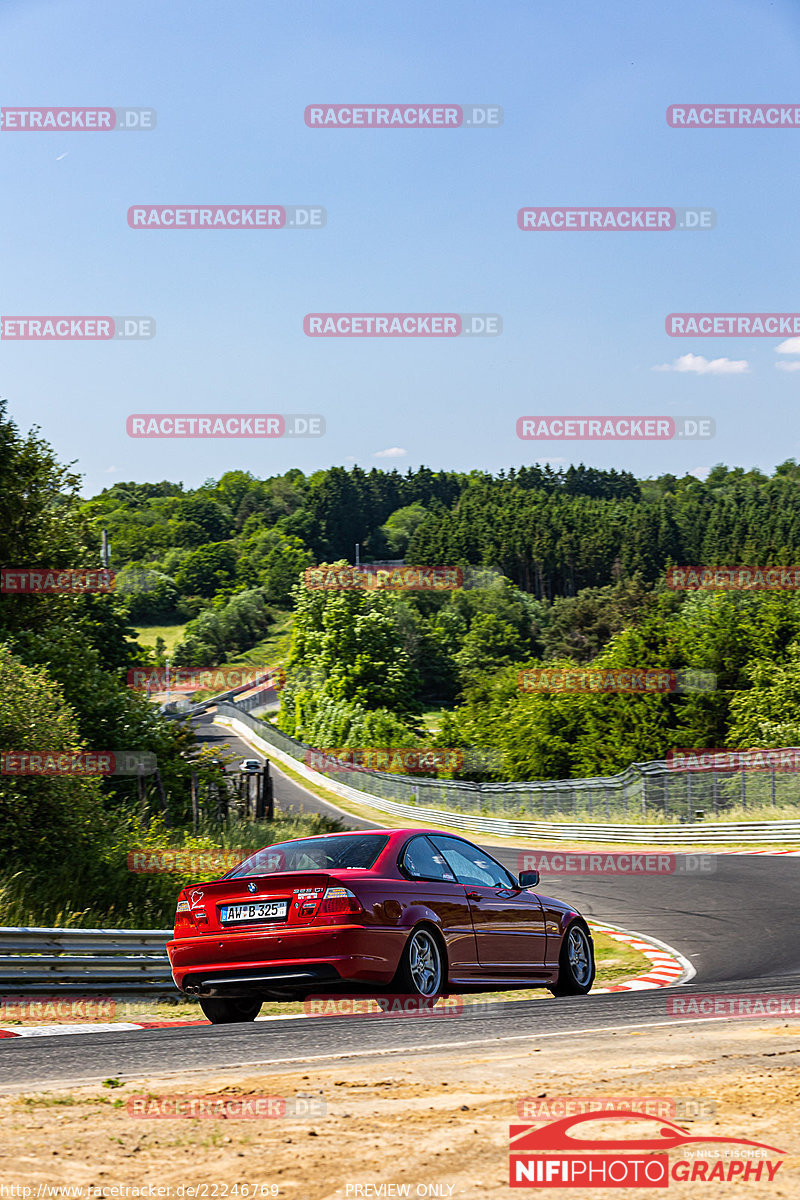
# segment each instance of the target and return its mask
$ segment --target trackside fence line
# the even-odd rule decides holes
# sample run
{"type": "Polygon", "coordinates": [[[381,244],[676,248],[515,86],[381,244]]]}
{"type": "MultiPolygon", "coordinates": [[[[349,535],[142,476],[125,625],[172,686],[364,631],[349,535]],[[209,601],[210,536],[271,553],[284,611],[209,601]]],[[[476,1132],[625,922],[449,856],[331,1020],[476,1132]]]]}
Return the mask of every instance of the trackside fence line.
{"type": "Polygon", "coordinates": [[[211,719],[229,727],[274,760],[343,799],[416,823],[432,823],[471,832],[530,839],[675,845],[800,842],[800,819],[727,822],[719,820],[726,808],[744,804],[773,805],[777,819],[781,806],[800,810],[800,777],[797,773],[732,771],[697,774],[676,771],[663,762],[634,764],[620,775],[579,780],[530,782],[488,783],[415,777],[344,767],[331,776],[307,766],[305,759],[313,749],[230,703],[209,703],[211,719]],[[647,816],[661,818],[659,823],[648,823],[647,816]],[[609,820],[611,813],[623,820],[609,820]],[[547,822],[548,815],[561,819],[547,822]]]}

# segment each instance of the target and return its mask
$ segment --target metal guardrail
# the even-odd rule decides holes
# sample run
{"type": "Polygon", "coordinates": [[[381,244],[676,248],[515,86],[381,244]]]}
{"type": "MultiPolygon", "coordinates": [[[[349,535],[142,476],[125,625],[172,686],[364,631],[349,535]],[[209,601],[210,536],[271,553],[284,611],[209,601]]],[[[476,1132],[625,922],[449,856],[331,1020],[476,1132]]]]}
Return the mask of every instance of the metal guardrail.
{"type": "Polygon", "coordinates": [[[86,992],[154,992],[176,994],[164,943],[174,935],[172,930],[77,929],[22,927],[0,927],[0,996],[25,993],[86,992]]]}
{"type": "MultiPolygon", "coordinates": [[[[635,764],[619,776],[584,780],[480,784],[462,781],[414,778],[363,769],[339,771],[335,778],[307,766],[304,760],[310,748],[232,704],[216,704],[212,719],[221,719],[260,745],[262,752],[342,798],[415,823],[427,823],[502,836],[563,841],[630,842],[653,845],[754,843],[765,842],[800,843],[800,819],[753,822],[717,822],[705,824],[697,818],[697,806],[709,795],[718,803],[706,806],[718,816],[721,801],[739,799],[748,779],[721,779],[721,772],[706,780],[693,780],[670,770],[664,762],[635,764]],[[626,812],[634,785],[636,823],[599,822],[593,813],[604,813],[599,805],[588,804],[589,821],[546,821],[528,818],[525,811],[539,807],[547,813],[548,796],[569,795],[576,815],[586,816],[587,802],[578,803],[577,796],[595,793],[605,799],[605,812],[618,807],[620,793],[625,797],[626,812]],[[658,816],[666,815],[660,805],[671,782],[676,780],[689,792],[689,805],[684,822],[652,824],[642,820],[648,811],[648,792],[657,794],[655,804],[651,795],[649,811],[658,816]]],[[[758,781],[775,795],[777,777],[758,781]]],[[[797,774],[790,777],[793,792],[800,786],[797,774]]],[[[555,806],[551,815],[564,815],[566,806],[555,806]]]]}

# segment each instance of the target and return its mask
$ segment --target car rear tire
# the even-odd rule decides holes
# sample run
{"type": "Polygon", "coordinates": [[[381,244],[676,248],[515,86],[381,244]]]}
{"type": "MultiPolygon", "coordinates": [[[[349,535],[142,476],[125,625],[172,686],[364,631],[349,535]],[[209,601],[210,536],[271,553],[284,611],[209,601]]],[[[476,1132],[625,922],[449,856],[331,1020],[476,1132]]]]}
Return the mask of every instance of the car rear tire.
{"type": "Polygon", "coordinates": [[[592,941],[585,927],[576,921],[569,926],[564,936],[559,961],[559,970],[558,979],[551,989],[556,996],[585,995],[590,991],[595,977],[595,961],[592,941]]]}
{"type": "Polygon", "coordinates": [[[412,931],[405,945],[400,965],[395,980],[395,985],[400,992],[416,996],[431,997],[441,994],[446,976],[444,954],[436,935],[427,927],[418,927],[412,931]]]}
{"type": "Polygon", "coordinates": [[[262,1006],[262,1001],[239,998],[210,998],[199,1000],[200,1007],[208,1020],[213,1024],[242,1023],[252,1021],[258,1016],[262,1006]]]}

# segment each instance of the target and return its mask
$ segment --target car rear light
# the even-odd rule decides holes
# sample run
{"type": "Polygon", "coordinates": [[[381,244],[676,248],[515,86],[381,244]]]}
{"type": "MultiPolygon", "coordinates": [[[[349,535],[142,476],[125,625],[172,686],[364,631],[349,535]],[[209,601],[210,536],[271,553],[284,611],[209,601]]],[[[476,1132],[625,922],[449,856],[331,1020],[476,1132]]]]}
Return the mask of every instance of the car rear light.
{"type": "Polygon", "coordinates": [[[188,901],[180,898],[177,903],[175,919],[174,924],[176,933],[180,930],[186,930],[193,926],[190,905],[188,901]]]}
{"type": "Polygon", "coordinates": [[[353,892],[344,887],[328,887],[324,893],[318,915],[329,915],[352,914],[363,912],[362,906],[353,892]]]}

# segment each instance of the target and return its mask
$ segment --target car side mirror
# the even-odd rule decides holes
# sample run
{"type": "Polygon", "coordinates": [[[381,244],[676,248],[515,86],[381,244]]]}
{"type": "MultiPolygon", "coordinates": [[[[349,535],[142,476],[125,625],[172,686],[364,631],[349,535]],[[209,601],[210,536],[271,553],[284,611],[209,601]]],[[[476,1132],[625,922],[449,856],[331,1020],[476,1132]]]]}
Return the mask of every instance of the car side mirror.
{"type": "Polygon", "coordinates": [[[528,870],[520,873],[519,878],[520,887],[525,888],[535,887],[539,884],[540,878],[538,870],[528,870]]]}

